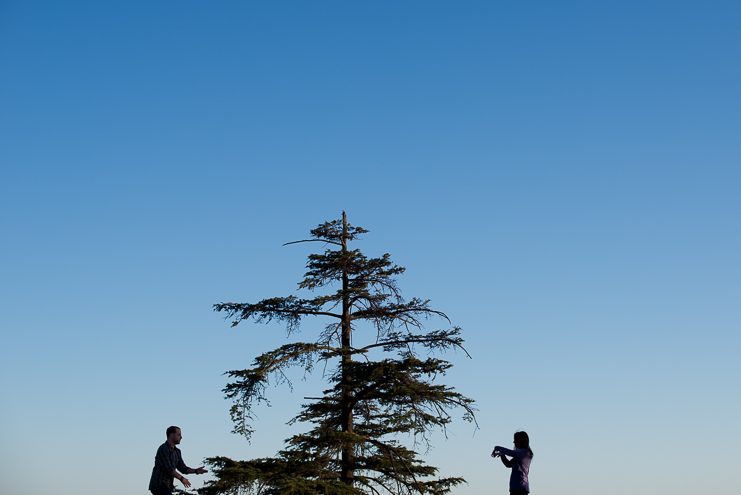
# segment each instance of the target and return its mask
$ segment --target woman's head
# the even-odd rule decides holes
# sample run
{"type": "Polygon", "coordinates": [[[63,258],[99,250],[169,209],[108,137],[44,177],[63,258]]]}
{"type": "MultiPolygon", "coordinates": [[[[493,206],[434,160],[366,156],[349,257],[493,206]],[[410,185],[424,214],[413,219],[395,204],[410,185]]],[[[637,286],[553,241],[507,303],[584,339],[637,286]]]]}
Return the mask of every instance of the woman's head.
{"type": "Polygon", "coordinates": [[[534,455],[529,445],[529,438],[528,434],[524,431],[519,431],[514,434],[514,445],[515,449],[523,449],[523,448],[528,450],[531,456],[534,455]]]}

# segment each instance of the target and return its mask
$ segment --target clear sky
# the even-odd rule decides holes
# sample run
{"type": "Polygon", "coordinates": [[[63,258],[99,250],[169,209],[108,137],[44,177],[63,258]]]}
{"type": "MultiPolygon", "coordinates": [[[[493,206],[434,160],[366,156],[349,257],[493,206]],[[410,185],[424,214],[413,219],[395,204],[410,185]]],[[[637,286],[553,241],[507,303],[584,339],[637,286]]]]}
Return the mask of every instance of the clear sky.
{"type": "MultiPolygon", "coordinates": [[[[220,301],[246,302],[294,293],[312,244],[280,247],[346,210],[351,223],[371,230],[358,245],[371,257],[387,252],[408,271],[399,281],[406,297],[428,298],[462,328],[473,360],[456,353],[446,382],[478,402],[479,431],[457,420],[447,441],[437,434],[427,461],[470,482],[454,494],[506,494],[508,470],[488,456],[494,444],[509,446],[515,429],[529,431],[535,456],[530,474],[533,494],[741,494],[741,393],[741,193],[741,5],[737,2],[560,2],[514,1],[466,2],[0,1],[0,491],[4,495],[145,494],[156,449],[170,423],[182,426],[184,459],[194,467],[207,456],[225,455],[241,459],[272,455],[297,428],[285,426],[304,398],[322,389],[316,379],[298,383],[294,393],[275,388],[273,408],[260,410],[253,444],[231,433],[223,371],[248,367],[253,357],[286,341],[281,326],[244,324],[232,329],[211,306],[220,301]]],[[[304,324],[307,340],[324,323],[304,324]]]]}

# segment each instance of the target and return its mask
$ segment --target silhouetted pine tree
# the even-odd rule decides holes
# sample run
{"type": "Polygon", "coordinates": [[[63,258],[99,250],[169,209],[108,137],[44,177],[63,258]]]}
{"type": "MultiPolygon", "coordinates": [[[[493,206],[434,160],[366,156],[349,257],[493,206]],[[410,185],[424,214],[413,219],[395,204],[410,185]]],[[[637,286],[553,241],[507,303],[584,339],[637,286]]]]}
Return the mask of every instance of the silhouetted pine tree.
{"type": "Polygon", "coordinates": [[[208,460],[216,479],[199,490],[203,495],[252,493],[257,494],[443,494],[465,480],[458,477],[435,479],[437,469],[419,460],[416,453],[395,439],[398,434],[413,434],[414,445],[429,444],[428,432],[437,428],[444,430],[451,420],[449,410],[460,406],[465,420],[475,422],[473,401],[436,381],[453,365],[430,356],[430,352],[458,348],[463,350],[459,327],[423,333],[422,320],[434,316],[449,321],[444,313],[429,308],[427,301],[414,298],[407,302],[402,298],[395,279],[405,269],[392,263],[387,253],[380,258],[368,258],[358,250],[350,250],[347,244],[368,231],[349,225],[344,211],[341,219],[324,223],[311,231],[311,239],[296,242],[322,242],[329,246],[323,253],[309,255],[306,273],[298,288],[312,291],[336,285],[336,291],[309,299],[300,299],[294,296],[265,299],[255,304],[219,303],[214,310],[226,313],[233,325],[251,318],[258,322],[280,321],[285,323],[288,334],[298,331],[301,320],[308,316],[324,317],[330,321],[314,342],[291,343],[258,356],[250,369],[227,372],[233,380],[223,391],[234,403],[230,411],[237,432],[250,438],[253,405],[267,401],[265,393],[271,377],[278,382],[288,382],[284,372],[288,367],[297,366],[310,373],[318,362],[337,364],[327,378],[331,387],[302,407],[302,411],[291,421],[312,424],[312,430],[286,440],[286,447],[276,457],[241,461],[216,456],[208,460]],[[423,359],[416,350],[421,348],[427,352],[423,359]],[[371,323],[360,329],[359,323],[371,323]],[[374,360],[378,355],[390,357],[374,360]]]}

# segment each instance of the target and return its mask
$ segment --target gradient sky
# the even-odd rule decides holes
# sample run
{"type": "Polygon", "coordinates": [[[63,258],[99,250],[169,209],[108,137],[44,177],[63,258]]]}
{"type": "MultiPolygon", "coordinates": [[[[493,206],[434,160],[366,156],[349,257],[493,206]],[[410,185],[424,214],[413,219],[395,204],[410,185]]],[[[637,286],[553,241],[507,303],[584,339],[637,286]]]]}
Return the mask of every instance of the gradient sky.
{"type": "MultiPolygon", "coordinates": [[[[488,455],[495,444],[509,446],[515,429],[529,431],[535,456],[530,473],[533,494],[741,494],[741,394],[741,229],[741,5],[737,2],[547,2],[543,1],[265,2],[26,2],[0,1],[0,491],[5,495],[145,494],[155,452],[170,424],[182,426],[184,460],[194,468],[206,456],[225,455],[241,459],[272,455],[300,426],[285,426],[303,399],[321,390],[320,376],[296,384],[296,390],[273,389],[274,407],[260,410],[253,443],[232,434],[222,372],[248,367],[253,357],[286,342],[281,326],[245,323],[231,330],[211,304],[294,294],[313,244],[280,247],[346,210],[351,223],[371,230],[357,245],[372,257],[387,252],[408,271],[399,281],[406,297],[428,298],[462,328],[472,359],[454,353],[446,382],[477,401],[479,430],[456,420],[447,441],[438,433],[427,461],[470,482],[453,494],[506,494],[509,471],[488,455]]],[[[301,338],[310,339],[324,322],[305,322],[301,338]]]]}

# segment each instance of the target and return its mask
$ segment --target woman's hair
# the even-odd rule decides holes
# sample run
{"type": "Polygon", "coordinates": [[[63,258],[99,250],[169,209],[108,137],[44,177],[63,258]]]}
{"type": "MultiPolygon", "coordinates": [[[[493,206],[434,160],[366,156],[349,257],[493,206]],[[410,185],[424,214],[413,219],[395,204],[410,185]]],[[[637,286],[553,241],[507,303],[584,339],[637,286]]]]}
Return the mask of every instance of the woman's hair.
{"type": "Polygon", "coordinates": [[[529,445],[529,438],[528,434],[524,431],[517,431],[514,435],[514,445],[516,449],[525,448],[529,451],[531,457],[533,456],[533,452],[529,445]]]}

